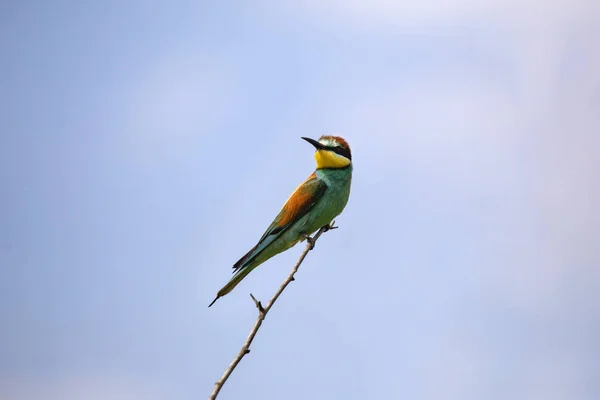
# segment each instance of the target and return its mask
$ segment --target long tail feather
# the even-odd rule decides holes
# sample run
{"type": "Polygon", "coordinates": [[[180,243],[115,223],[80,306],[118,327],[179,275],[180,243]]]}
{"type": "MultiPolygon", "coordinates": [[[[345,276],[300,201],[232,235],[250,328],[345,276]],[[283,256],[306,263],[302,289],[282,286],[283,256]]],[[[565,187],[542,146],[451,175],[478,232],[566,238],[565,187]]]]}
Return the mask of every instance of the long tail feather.
{"type": "Polygon", "coordinates": [[[249,274],[257,265],[248,264],[248,265],[241,267],[235,272],[233,276],[227,284],[222,288],[218,292],[215,299],[210,303],[209,308],[215,303],[217,299],[224,296],[229,293],[249,274]]]}

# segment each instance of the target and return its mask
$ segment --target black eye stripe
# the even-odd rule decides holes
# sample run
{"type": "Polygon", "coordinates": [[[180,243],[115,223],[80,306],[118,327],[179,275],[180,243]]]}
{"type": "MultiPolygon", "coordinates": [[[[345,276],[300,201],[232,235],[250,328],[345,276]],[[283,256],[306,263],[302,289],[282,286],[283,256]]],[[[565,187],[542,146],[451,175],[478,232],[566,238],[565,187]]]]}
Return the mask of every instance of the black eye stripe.
{"type": "Polygon", "coordinates": [[[332,147],[327,147],[327,149],[345,157],[351,160],[351,155],[350,150],[342,147],[336,146],[330,146],[332,147]]]}

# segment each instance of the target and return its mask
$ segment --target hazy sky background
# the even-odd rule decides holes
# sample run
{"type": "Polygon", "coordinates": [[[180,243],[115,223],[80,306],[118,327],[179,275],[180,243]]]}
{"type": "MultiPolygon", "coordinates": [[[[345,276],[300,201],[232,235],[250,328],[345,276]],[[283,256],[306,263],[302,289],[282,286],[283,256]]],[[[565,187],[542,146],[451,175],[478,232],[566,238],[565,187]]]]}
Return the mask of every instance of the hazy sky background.
{"type": "Polygon", "coordinates": [[[355,170],[350,203],[337,221],[340,229],[324,235],[267,319],[252,348],[221,393],[222,399],[518,399],[571,400],[600,398],[600,3],[596,0],[518,1],[334,1],[56,1],[4,2],[0,7],[0,204],[0,398],[10,400],[188,400],[205,398],[245,339],[257,315],[248,293],[267,301],[302,251],[298,246],[255,270],[234,292],[207,309],[217,290],[230,278],[231,265],[257,241],[292,190],[314,170],[313,148],[299,138],[336,132],[352,145],[355,170]]]}

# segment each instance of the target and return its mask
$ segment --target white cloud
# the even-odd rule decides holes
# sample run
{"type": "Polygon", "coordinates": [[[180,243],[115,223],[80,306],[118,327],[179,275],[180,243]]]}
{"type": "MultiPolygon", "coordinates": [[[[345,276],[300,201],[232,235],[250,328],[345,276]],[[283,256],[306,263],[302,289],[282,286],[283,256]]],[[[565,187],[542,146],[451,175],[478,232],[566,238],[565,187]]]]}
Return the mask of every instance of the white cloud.
{"type": "Polygon", "coordinates": [[[287,15],[298,15],[339,24],[365,29],[404,29],[427,25],[445,25],[468,21],[472,24],[478,24],[482,18],[486,21],[509,21],[530,27],[542,23],[572,19],[600,9],[597,2],[590,0],[567,1],[563,0],[550,2],[539,0],[524,2],[516,0],[492,1],[470,0],[456,0],[452,1],[436,0],[413,1],[375,0],[371,1],[315,0],[301,0],[303,1],[267,2],[269,6],[287,15]]]}

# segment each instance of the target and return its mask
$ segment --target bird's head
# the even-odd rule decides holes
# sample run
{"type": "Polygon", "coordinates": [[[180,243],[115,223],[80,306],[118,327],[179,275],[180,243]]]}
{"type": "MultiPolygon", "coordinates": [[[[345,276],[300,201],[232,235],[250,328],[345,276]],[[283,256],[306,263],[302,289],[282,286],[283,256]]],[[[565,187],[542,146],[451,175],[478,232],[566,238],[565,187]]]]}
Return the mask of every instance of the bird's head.
{"type": "Polygon", "coordinates": [[[336,169],[348,167],[351,163],[351,152],[348,144],[342,137],[325,135],[320,137],[318,141],[310,138],[302,137],[305,140],[313,145],[316,149],[315,158],[317,165],[317,169],[336,169]]]}

